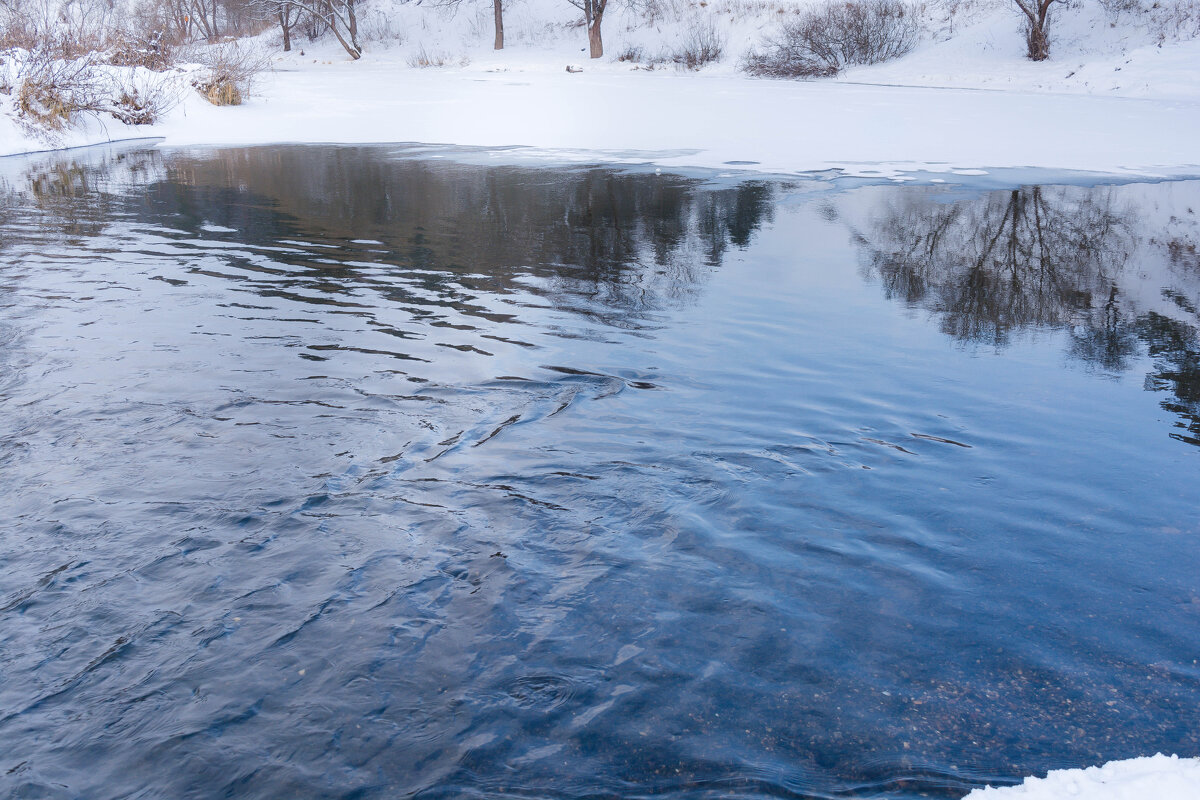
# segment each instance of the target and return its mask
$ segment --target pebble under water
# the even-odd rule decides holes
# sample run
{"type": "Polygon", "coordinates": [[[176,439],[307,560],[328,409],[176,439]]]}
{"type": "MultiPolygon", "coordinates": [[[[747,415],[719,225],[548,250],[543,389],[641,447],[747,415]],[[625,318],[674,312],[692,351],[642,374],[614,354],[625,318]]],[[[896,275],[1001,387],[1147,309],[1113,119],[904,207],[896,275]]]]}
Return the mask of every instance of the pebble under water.
{"type": "Polygon", "coordinates": [[[636,170],[466,164],[399,147],[287,147],[204,150],[114,149],[0,160],[0,662],[0,795],[22,798],[959,798],[975,786],[1155,752],[1200,756],[1200,182],[998,188],[658,175],[636,170]]]}

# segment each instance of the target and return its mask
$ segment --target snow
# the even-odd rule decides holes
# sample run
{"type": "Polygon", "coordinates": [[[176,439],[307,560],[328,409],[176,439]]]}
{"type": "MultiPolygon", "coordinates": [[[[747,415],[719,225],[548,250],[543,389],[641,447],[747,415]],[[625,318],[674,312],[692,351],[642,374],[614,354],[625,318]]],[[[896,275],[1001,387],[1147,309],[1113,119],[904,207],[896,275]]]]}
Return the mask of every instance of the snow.
{"type": "Polygon", "coordinates": [[[980,0],[966,12],[929,20],[935,34],[911,55],[887,64],[850,69],[837,79],[807,82],[748,78],[736,70],[739,56],[770,32],[782,10],[794,10],[798,1],[719,0],[703,7],[670,0],[651,19],[624,10],[605,19],[606,59],[587,60],[585,32],[571,23],[576,11],[563,0],[525,0],[507,13],[507,49],[491,51],[490,4],[464,5],[456,11],[378,0],[361,23],[368,41],[364,58],[352,63],[334,41],[312,44],[300,36],[292,53],[279,53],[273,31],[260,40],[276,48],[272,71],[261,78],[255,94],[243,106],[216,108],[188,89],[184,101],[158,125],[137,128],[94,120],[54,142],[35,141],[11,119],[11,99],[0,95],[0,155],[143,136],[161,137],[169,146],[404,142],[478,147],[496,161],[542,160],[652,164],[665,169],[729,169],[781,174],[833,170],[854,176],[894,179],[915,172],[957,175],[1014,168],[1093,172],[1109,175],[1171,177],[1200,175],[1200,150],[1194,143],[1200,121],[1200,39],[1166,40],[1142,21],[1114,23],[1094,0],[1057,12],[1052,61],[1035,64],[1023,58],[1020,23],[1007,4],[980,0]],[[723,61],[694,73],[662,65],[650,72],[615,57],[631,48],[666,56],[700,23],[712,25],[727,45],[723,61]],[[450,66],[420,69],[410,65],[418,51],[437,55],[450,66]],[[584,72],[567,73],[568,64],[580,64],[584,72]]]}
{"type": "Polygon", "coordinates": [[[730,162],[770,173],[840,169],[848,174],[883,176],[914,170],[941,172],[978,168],[1027,167],[1149,175],[1200,174],[1200,156],[1193,133],[1200,129],[1200,105],[1124,98],[1109,98],[771,81],[707,75],[584,73],[513,68],[503,73],[472,72],[463,69],[410,71],[397,81],[395,66],[380,62],[326,65],[321,69],[276,73],[264,82],[263,99],[234,109],[208,108],[195,102],[154,131],[172,145],[326,142],[349,143],[406,142],[531,150],[506,156],[618,162],[647,162],[666,168],[721,168],[730,162]],[[1049,136],[1037,135],[1035,123],[1055,132],[1049,136]]]}
{"type": "Polygon", "coordinates": [[[1153,756],[1110,762],[1100,767],[1052,771],[1044,778],[1028,778],[1018,786],[1002,788],[989,787],[972,791],[964,800],[1197,800],[1200,796],[1200,758],[1183,758],[1158,754],[1153,756]]]}

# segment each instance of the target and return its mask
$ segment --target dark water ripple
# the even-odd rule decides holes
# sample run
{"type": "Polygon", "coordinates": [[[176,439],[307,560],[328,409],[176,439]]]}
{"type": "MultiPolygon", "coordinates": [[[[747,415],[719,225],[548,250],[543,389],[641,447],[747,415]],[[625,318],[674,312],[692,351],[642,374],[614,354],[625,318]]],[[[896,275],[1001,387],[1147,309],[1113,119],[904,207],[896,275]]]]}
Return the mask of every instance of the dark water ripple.
{"type": "Polygon", "coordinates": [[[1200,588],[1196,503],[1199,415],[1197,183],[987,192],[902,186],[819,193],[760,181],[725,183],[612,171],[487,168],[416,159],[382,148],[269,148],[188,153],[114,152],[8,165],[0,207],[0,747],[0,793],[21,797],[957,797],[980,783],[1158,751],[1200,754],[1200,588]]]}

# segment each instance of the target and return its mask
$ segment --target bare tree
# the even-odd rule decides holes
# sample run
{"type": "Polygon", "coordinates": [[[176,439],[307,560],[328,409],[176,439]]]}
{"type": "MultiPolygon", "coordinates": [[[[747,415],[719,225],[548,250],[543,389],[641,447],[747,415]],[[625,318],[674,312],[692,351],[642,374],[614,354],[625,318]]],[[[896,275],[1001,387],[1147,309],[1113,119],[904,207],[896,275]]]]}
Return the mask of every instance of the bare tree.
{"type": "MultiPolygon", "coordinates": [[[[992,193],[950,204],[940,192],[911,192],[874,219],[871,228],[856,232],[856,241],[863,249],[865,273],[878,279],[889,297],[924,307],[938,315],[943,331],[957,339],[1004,347],[1014,331],[1042,328],[1084,327],[1102,332],[1096,340],[1113,343],[1121,338],[1108,335],[1114,328],[1101,306],[1124,270],[1133,246],[1135,225],[1128,210],[1117,205],[1110,193],[1034,186],[992,193]]],[[[1127,350],[1109,349],[1110,360],[1118,360],[1127,350]]]]}
{"type": "Polygon", "coordinates": [[[493,0],[494,31],[495,29],[494,46],[494,50],[502,50],[504,46],[503,6],[502,0],[493,0]]]}
{"type": "MultiPolygon", "coordinates": [[[[504,47],[504,34],[503,9],[507,4],[506,0],[492,0],[494,27],[495,34],[494,39],[494,50],[502,50],[504,47]]],[[[436,5],[441,7],[457,9],[465,0],[436,0],[436,5]]]]}
{"type": "Polygon", "coordinates": [[[198,28],[206,39],[212,40],[220,36],[219,25],[218,4],[217,0],[189,0],[183,4],[185,11],[185,17],[190,23],[198,28]]]}
{"type": "Polygon", "coordinates": [[[291,51],[292,29],[299,23],[304,12],[295,6],[275,0],[252,0],[252,6],[260,17],[277,21],[283,37],[283,49],[286,53],[291,51]]]}
{"type": "Polygon", "coordinates": [[[589,41],[590,57],[594,59],[603,57],[603,46],[601,32],[601,23],[609,0],[567,0],[573,5],[582,10],[587,28],[589,41]]]}
{"type": "Polygon", "coordinates": [[[283,38],[283,48],[285,52],[291,51],[291,29],[298,20],[300,12],[292,6],[285,6],[277,10],[276,16],[279,22],[283,38]]]}
{"type": "Polygon", "coordinates": [[[1063,0],[1012,0],[1026,18],[1027,24],[1027,35],[1028,57],[1034,61],[1042,61],[1049,58],[1049,42],[1047,36],[1047,21],[1050,8],[1055,2],[1063,2],[1063,0]]]}
{"type": "Polygon", "coordinates": [[[362,56],[362,49],[357,37],[358,33],[356,7],[357,0],[253,0],[252,5],[259,11],[277,19],[284,30],[285,50],[290,49],[290,29],[298,20],[301,15],[306,15],[324,24],[334,35],[352,59],[357,60],[362,56]]]}

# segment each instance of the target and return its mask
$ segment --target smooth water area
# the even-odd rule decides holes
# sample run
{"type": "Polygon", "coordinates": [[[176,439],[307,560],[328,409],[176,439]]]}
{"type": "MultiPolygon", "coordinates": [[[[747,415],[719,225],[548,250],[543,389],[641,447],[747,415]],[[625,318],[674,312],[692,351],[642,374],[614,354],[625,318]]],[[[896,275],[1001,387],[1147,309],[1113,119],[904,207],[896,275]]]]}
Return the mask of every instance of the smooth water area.
{"type": "Polygon", "coordinates": [[[280,147],[230,150],[89,152],[7,163],[0,184],[0,795],[24,798],[537,798],[960,797],[976,785],[1160,751],[1200,756],[1200,182],[997,189],[686,177],[604,169],[459,164],[385,147],[280,147]]]}

